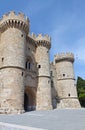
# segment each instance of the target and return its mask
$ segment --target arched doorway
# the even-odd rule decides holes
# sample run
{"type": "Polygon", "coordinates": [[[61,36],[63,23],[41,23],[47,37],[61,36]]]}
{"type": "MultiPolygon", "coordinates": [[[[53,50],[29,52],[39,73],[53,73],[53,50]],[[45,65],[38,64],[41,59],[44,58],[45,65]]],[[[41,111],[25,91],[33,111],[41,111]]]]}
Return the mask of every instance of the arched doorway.
{"type": "Polygon", "coordinates": [[[31,87],[26,87],[25,93],[24,96],[24,109],[26,112],[29,111],[34,111],[36,108],[36,100],[35,89],[31,87]]]}

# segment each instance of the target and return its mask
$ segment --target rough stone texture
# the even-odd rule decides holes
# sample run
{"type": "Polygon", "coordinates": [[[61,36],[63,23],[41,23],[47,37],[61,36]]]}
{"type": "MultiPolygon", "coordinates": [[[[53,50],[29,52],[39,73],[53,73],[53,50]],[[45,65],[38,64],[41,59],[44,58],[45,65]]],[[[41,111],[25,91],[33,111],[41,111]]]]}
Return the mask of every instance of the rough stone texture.
{"type": "Polygon", "coordinates": [[[72,107],[76,108],[80,107],[79,100],[78,102],[77,95],[76,86],[75,82],[74,73],[73,64],[74,58],[73,54],[69,53],[65,54],[61,54],[56,56],[55,59],[55,66],[57,74],[57,83],[56,90],[58,94],[58,97],[60,101],[59,102],[57,105],[57,107],[66,108],[74,108],[72,107]]]}
{"type": "MultiPolygon", "coordinates": [[[[17,24],[14,18],[12,21],[9,21],[11,18],[12,17],[12,19],[14,15],[11,15],[11,12],[10,14],[10,19],[8,19],[9,16],[7,16],[7,19],[5,17],[5,22],[3,23],[4,25],[2,26],[2,21],[4,20],[4,16],[3,18],[0,22],[1,22],[0,25],[1,36],[0,39],[0,84],[1,82],[0,89],[0,113],[20,113],[24,112],[24,92],[25,69],[26,55],[25,56],[26,44],[26,34],[23,28],[21,29],[18,28],[24,26],[23,23],[23,22],[17,24]],[[8,24],[7,21],[9,22],[8,24]]],[[[17,19],[18,22],[21,19],[17,19]]]]}
{"type": "Polygon", "coordinates": [[[64,54],[64,53],[56,55],[54,58],[54,62],[50,64],[49,53],[49,52],[51,45],[51,40],[49,36],[40,34],[36,36],[35,34],[30,35],[29,32],[29,21],[27,17],[25,18],[23,14],[21,13],[20,12],[17,16],[14,12],[7,13],[9,14],[4,15],[0,21],[0,113],[21,113],[25,111],[36,110],[34,109],[41,110],[60,108],[65,108],[72,107],[76,108],[80,107],[80,105],[78,101],[74,77],[74,69],[73,67],[74,57],[72,53],[68,53],[64,54]]]}
{"type": "Polygon", "coordinates": [[[52,63],[54,62],[50,63],[50,69],[51,83],[51,91],[52,103],[53,109],[57,108],[57,101],[58,103],[57,98],[58,96],[56,88],[57,86],[57,75],[55,67],[56,66],[52,63]]]}
{"type": "Polygon", "coordinates": [[[48,48],[44,47],[42,44],[45,44],[43,43],[42,42],[41,45],[37,47],[36,50],[36,58],[38,69],[38,85],[37,89],[36,104],[36,109],[41,110],[42,108],[45,109],[50,109],[52,108],[51,103],[51,86],[50,77],[50,73],[49,58],[49,52],[48,48]]]}
{"type": "Polygon", "coordinates": [[[0,112],[3,113],[18,113],[16,112],[20,113],[20,111],[22,112],[24,111],[23,106],[24,98],[23,100],[24,94],[24,87],[23,89],[24,83],[22,73],[20,69],[8,68],[4,68],[6,69],[1,69],[0,72],[0,82],[1,80],[0,85],[0,112]]]}

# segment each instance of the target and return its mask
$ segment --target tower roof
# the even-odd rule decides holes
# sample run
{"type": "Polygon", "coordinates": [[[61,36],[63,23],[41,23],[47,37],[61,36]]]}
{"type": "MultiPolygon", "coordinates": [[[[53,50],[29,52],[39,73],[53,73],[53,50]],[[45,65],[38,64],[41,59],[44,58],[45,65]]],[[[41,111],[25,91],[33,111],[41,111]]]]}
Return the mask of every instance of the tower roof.
{"type": "Polygon", "coordinates": [[[38,45],[44,46],[50,49],[51,45],[51,37],[48,35],[47,34],[45,35],[40,34],[36,35],[35,35],[33,32],[31,36],[36,42],[36,46],[40,46],[38,45]]]}
{"type": "Polygon", "coordinates": [[[9,27],[21,28],[22,29],[23,28],[25,32],[29,32],[29,21],[27,17],[24,17],[26,16],[22,13],[18,13],[17,15],[14,11],[10,11],[9,13],[3,15],[2,18],[1,20],[0,18],[0,30],[1,32],[5,30],[9,27]]]}
{"type": "Polygon", "coordinates": [[[56,57],[54,57],[55,63],[62,61],[69,61],[74,62],[74,57],[73,53],[67,52],[65,53],[60,53],[54,56],[56,57]]]}

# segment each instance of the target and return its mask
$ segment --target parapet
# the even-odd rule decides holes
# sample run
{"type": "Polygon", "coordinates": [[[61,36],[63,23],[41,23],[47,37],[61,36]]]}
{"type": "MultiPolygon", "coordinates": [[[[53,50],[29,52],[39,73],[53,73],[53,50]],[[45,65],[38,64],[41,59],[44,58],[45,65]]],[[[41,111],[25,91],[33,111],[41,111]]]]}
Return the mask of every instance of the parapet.
{"type": "Polygon", "coordinates": [[[67,53],[62,53],[55,55],[54,59],[55,61],[55,63],[62,61],[69,61],[74,62],[74,54],[69,52],[65,52],[67,53]]]}
{"type": "Polygon", "coordinates": [[[41,34],[35,35],[33,32],[32,35],[29,36],[34,39],[36,42],[36,46],[42,45],[40,46],[46,46],[49,50],[51,46],[51,39],[49,35],[43,35],[41,34]]]}
{"type": "Polygon", "coordinates": [[[18,13],[17,15],[14,11],[10,11],[10,12],[2,16],[2,19],[0,19],[0,32],[2,32],[6,30],[6,29],[10,27],[14,27],[16,28],[23,29],[27,34],[29,31],[29,21],[27,17],[24,17],[26,16],[22,13],[18,13]]]}

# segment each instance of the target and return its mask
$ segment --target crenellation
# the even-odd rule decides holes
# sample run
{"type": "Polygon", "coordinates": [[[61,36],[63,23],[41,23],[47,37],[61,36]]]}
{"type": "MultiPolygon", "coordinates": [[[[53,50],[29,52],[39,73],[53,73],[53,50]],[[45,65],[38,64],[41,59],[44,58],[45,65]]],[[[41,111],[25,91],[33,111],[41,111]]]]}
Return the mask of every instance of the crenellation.
{"type": "Polygon", "coordinates": [[[24,17],[25,19],[25,14],[24,14],[20,12],[19,11],[18,16],[23,19],[24,17]]]}
{"type": "Polygon", "coordinates": [[[36,37],[36,34],[32,33],[31,35],[29,32],[28,36],[35,41],[36,37]]]}
{"type": "Polygon", "coordinates": [[[40,40],[51,42],[51,39],[49,35],[45,34],[46,35],[38,34],[36,37],[36,41],[42,41],[40,40]]]}
{"type": "Polygon", "coordinates": [[[36,39],[36,34],[34,33],[33,32],[30,36],[35,39],[36,39]]]}
{"type": "Polygon", "coordinates": [[[31,37],[37,41],[46,41],[51,42],[51,37],[50,36],[46,34],[45,35],[39,34],[37,35],[33,33],[29,35],[31,36],[31,37]]]}
{"type": "Polygon", "coordinates": [[[46,34],[45,35],[39,34],[37,35],[33,33],[28,35],[30,36],[29,37],[33,39],[34,41],[35,39],[36,46],[45,46],[50,49],[51,45],[51,40],[50,36],[46,34]]]}
{"type": "Polygon", "coordinates": [[[26,23],[27,25],[29,23],[29,19],[26,17],[25,16],[23,13],[18,13],[17,15],[14,11],[10,11],[9,13],[3,15],[1,21],[0,22],[2,23],[8,19],[11,19],[20,20],[26,23]]]}
{"type": "Polygon", "coordinates": [[[48,48],[49,50],[51,47],[51,38],[47,35],[38,34],[35,39],[36,41],[36,46],[44,46],[48,48]]]}
{"type": "Polygon", "coordinates": [[[65,60],[69,60],[73,62],[74,62],[74,57],[73,53],[67,52],[65,53],[59,53],[56,55],[55,56],[55,63],[61,61],[65,60]]]}
{"type": "Polygon", "coordinates": [[[11,11],[7,14],[3,15],[2,19],[0,21],[0,31],[3,32],[8,28],[13,27],[11,28],[15,27],[13,28],[18,28],[25,31],[27,34],[29,31],[29,21],[27,17],[24,17],[26,16],[22,13],[18,13],[18,15],[13,11],[11,11]]]}

